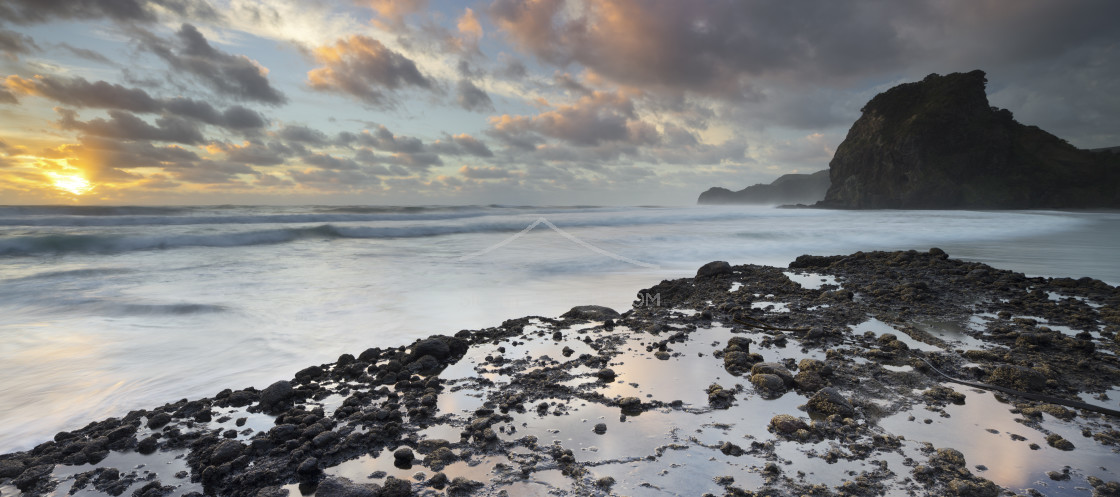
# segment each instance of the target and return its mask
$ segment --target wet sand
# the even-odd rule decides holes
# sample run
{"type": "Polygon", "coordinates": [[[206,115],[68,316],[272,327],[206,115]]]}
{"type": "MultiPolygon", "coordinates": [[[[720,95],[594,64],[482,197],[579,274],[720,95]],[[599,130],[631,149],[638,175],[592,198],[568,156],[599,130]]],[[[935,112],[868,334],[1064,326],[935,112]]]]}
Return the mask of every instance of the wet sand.
{"type": "Polygon", "coordinates": [[[404,347],[361,349],[262,389],[226,390],[211,398],[187,400],[66,431],[30,451],[0,456],[0,495],[230,495],[234,496],[447,495],[1094,495],[1120,495],[1120,418],[1062,405],[1063,399],[1120,410],[1120,290],[1096,280],[1035,278],[954,259],[935,249],[928,251],[858,253],[845,256],[798,258],[789,268],[713,263],[700,268],[697,277],[667,281],[640,291],[631,310],[579,306],[562,316],[513,318],[495,327],[432,337],[404,347]],[[1004,388],[1004,392],[950,382],[934,368],[955,379],[1004,388]],[[1053,401],[1030,400],[1007,390],[1045,396],[1053,401]]]}

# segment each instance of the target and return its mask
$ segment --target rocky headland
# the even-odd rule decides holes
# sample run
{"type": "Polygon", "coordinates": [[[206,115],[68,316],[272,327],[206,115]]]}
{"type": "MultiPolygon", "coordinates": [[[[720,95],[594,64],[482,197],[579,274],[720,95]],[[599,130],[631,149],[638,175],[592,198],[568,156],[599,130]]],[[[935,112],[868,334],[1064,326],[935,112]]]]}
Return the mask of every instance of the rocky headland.
{"type": "Polygon", "coordinates": [[[262,389],[225,390],[210,398],[188,399],[72,428],[28,451],[0,455],[0,495],[218,495],[222,496],[595,495],[867,496],[872,495],[1120,495],[1120,289],[1090,278],[1038,278],[951,258],[940,249],[800,257],[786,268],[713,262],[700,268],[695,277],[667,280],[644,290],[625,313],[598,306],[580,306],[559,317],[534,316],[508,320],[495,327],[429,337],[405,346],[361,348],[332,363],[312,366],[262,389]]]}
{"type": "Polygon", "coordinates": [[[738,191],[733,191],[720,187],[714,187],[702,193],[698,199],[698,204],[704,205],[733,204],[756,204],[761,205],[800,204],[813,204],[823,199],[830,186],[829,170],[825,169],[811,174],[788,174],[781,176],[771,183],[752,185],[738,191]]]}
{"type": "Polygon", "coordinates": [[[854,123],[829,164],[831,185],[820,207],[863,209],[891,208],[904,209],[1025,209],[1048,208],[1120,208],[1120,161],[1115,154],[1081,150],[1042,129],[1017,122],[1009,110],[991,107],[986,97],[986,73],[978,70],[966,73],[932,74],[919,82],[902,84],[875,96],[862,110],[862,116],[854,123]]]}
{"type": "Polygon", "coordinates": [[[967,73],[931,74],[919,82],[902,84],[877,95],[861,109],[862,115],[853,125],[830,161],[827,175],[785,175],[770,185],[758,184],[737,192],[717,187],[701,193],[698,204],[802,204],[825,208],[854,209],[1057,209],[1120,208],[1120,147],[1083,150],[1040,128],[1019,123],[1009,110],[990,106],[985,92],[987,81],[984,71],[977,70],[967,73]]]}

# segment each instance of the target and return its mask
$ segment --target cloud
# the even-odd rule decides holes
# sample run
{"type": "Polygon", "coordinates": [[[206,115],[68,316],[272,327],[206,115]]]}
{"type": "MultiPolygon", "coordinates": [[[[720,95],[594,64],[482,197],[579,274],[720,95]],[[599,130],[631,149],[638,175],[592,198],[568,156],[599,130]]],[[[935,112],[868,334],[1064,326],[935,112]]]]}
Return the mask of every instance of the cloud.
{"type": "Polygon", "coordinates": [[[326,154],[316,154],[304,157],[303,156],[302,161],[307,164],[313,165],[323,169],[339,171],[344,170],[358,170],[362,168],[362,165],[352,159],[339,158],[326,154]]]}
{"type": "Polygon", "coordinates": [[[61,43],[56,45],[57,46],[66,50],[78,57],[87,60],[101,63],[109,65],[116,65],[114,62],[99,53],[92,50],[75,47],[67,43],[61,43]]]}
{"type": "Polygon", "coordinates": [[[587,95],[592,93],[593,91],[568,73],[562,73],[558,72],[554,77],[556,84],[561,88],[576,95],[587,95]]]}
{"type": "Polygon", "coordinates": [[[16,96],[6,88],[0,87],[0,104],[18,104],[19,102],[16,96]]]}
{"type": "Polygon", "coordinates": [[[424,152],[425,153],[396,153],[382,159],[384,163],[403,166],[411,170],[421,172],[426,172],[431,166],[439,166],[443,164],[442,160],[437,154],[424,152]]]}
{"type": "Polygon", "coordinates": [[[18,94],[39,96],[73,107],[123,110],[138,113],[165,113],[197,120],[207,124],[235,130],[250,130],[264,127],[267,123],[257,112],[239,105],[235,105],[221,111],[206,102],[187,98],[156,99],[142,89],[126,87],[102,81],[90,82],[81,77],[65,78],[37,75],[30,80],[15,75],[6,77],[5,85],[18,94]]]}
{"type": "Polygon", "coordinates": [[[414,61],[386,47],[378,40],[361,35],[354,35],[337,41],[333,44],[316,48],[313,53],[315,60],[323,65],[308,72],[308,85],[315,90],[339,93],[355,97],[372,106],[379,107],[392,107],[393,103],[385,93],[405,87],[432,88],[432,82],[420,72],[414,61]]]}
{"type": "Polygon", "coordinates": [[[247,140],[240,145],[216,142],[208,145],[207,149],[212,153],[223,152],[228,160],[233,162],[264,166],[271,166],[283,164],[291,157],[300,152],[279,142],[271,142],[265,143],[254,140],[247,140]]]}
{"type": "Polygon", "coordinates": [[[270,104],[282,104],[287,102],[287,97],[271,85],[267,77],[268,70],[255,61],[242,55],[233,55],[214,48],[198,30],[195,26],[184,22],[173,41],[164,40],[146,32],[140,34],[144,42],[144,48],[166,61],[173,68],[191,75],[222,95],[240,100],[260,102],[270,104]]]}
{"type": "Polygon", "coordinates": [[[472,179],[502,179],[520,176],[520,171],[511,171],[501,168],[493,166],[483,167],[475,167],[463,165],[458,172],[464,177],[472,179]]]}
{"type": "Polygon", "coordinates": [[[117,21],[138,22],[155,22],[158,18],[158,12],[167,11],[177,16],[208,19],[220,17],[206,1],[200,0],[5,0],[0,6],[0,17],[18,24],[40,23],[55,19],[76,20],[107,18],[117,21]]]}
{"type": "Polygon", "coordinates": [[[130,113],[118,110],[109,110],[110,119],[97,118],[86,122],[77,120],[77,112],[62,108],[55,108],[61,117],[57,124],[63,129],[74,130],[90,135],[129,141],[162,141],[192,145],[201,143],[205,140],[198,128],[193,122],[176,116],[164,115],[157,119],[154,126],[130,113]]]}
{"type": "Polygon", "coordinates": [[[427,7],[428,0],[368,0],[370,7],[376,11],[381,17],[392,21],[396,23],[401,23],[406,15],[422,10],[427,7]]]}
{"type": "Polygon", "coordinates": [[[205,160],[197,162],[177,164],[164,168],[177,179],[184,182],[199,184],[220,184],[243,183],[239,175],[256,175],[256,170],[242,163],[223,161],[210,161],[205,160]]]}
{"type": "Polygon", "coordinates": [[[6,57],[12,60],[17,60],[20,55],[41,50],[31,37],[15,31],[0,28],[0,52],[6,57]]]}
{"type": "Polygon", "coordinates": [[[488,148],[486,144],[470,135],[464,133],[452,136],[446,134],[442,140],[437,140],[431,144],[430,148],[434,151],[442,155],[470,155],[478,157],[494,157],[493,152],[488,148]]]}
{"type": "Polygon", "coordinates": [[[376,131],[372,132],[367,131],[362,133],[359,138],[359,142],[365,145],[384,151],[400,153],[420,153],[426,151],[423,142],[418,138],[402,135],[395,135],[388,128],[383,125],[379,125],[376,131]]]}
{"type": "Polygon", "coordinates": [[[528,76],[528,70],[524,63],[516,58],[505,53],[500,53],[498,59],[499,63],[501,63],[501,67],[494,73],[504,78],[515,81],[523,79],[528,76]]]}
{"type": "Polygon", "coordinates": [[[905,47],[894,25],[885,18],[902,8],[875,3],[854,4],[819,1],[806,3],[697,1],[683,2],[672,0],[587,0],[582,9],[574,3],[561,0],[498,0],[491,5],[489,14],[517,47],[561,68],[575,62],[617,83],[653,90],[689,91],[738,100],[755,98],[754,78],[823,71],[829,75],[844,75],[893,65],[902,59],[905,47]]]}
{"type": "Polygon", "coordinates": [[[465,79],[460,79],[456,87],[456,97],[458,105],[464,109],[476,112],[490,111],[494,110],[494,105],[488,94],[470,81],[465,79]]]}
{"type": "Polygon", "coordinates": [[[418,138],[402,135],[396,135],[383,125],[378,125],[375,131],[364,130],[361,134],[341,133],[336,140],[337,143],[348,146],[356,145],[391,153],[387,155],[378,155],[369,150],[361,149],[356,152],[355,159],[361,162],[389,165],[391,170],[400,171],[427,172],[430,167],[444,164],[439,154],[459,155],[481,153],[488,151],[481,143],[465,135],[458,141],[452,138],[447,142],[437,140],[434,144],[428,145],[418,138]]]}
{"type": "Polygon", "coordinates": [[[96,136],[82,135],[76,144],[69,144],[41,151],[37,154],[43,157],[66,158],[70,164],[79,166],[89,175],[89,179],[95,181],[134,181],[140,177],[126,171],[128,169],[162,167],[201,160],[196,153],[176,145],[156,146],[144,141],[124,141],[96,136]]]}
{"type": "Polygon", "coordinates": [[[1120,28],[1113,20],[1120,12],[1120,4],[1104,0],[1091,0],[1072,4],[1040,1],[980,0],[973,2],[904,2],[807,0],[801,3],[651,0],[495,0],[488,10],[490,17],[516,48],[558,68],[578,64],[613,82],[646,90],[685,91],[738,100],[758,98],[757,90],[783,82],[844,87],[884,75],[896,75],[922,65],[925,73],[1013,64],[1048,59],[1089,43],[1115,44],[1120,36],[1120,28]]]}
{"type": "Polygon", "coordinates": [[[381,184],[382,180],[378,175],[361,170],[336,170],[315,168],[304,170],[299,170],[288,172],[292,179],[300,185],[320,190],[337,191],[356,191],[381,184]]]}
{"type": "Polygon", "coordinates": [[[360,133],[342,132],[334,139],[335,144],[350,147],[369,147],[357,149],[354,159],[360,162],[382,164],[389,166],[394,173],[404,175],[411,171],[427,172],[428,168],[444,164],[441,155],[488,157],[493,157],[494,153],[481,141],[465,133],[452,136],[445,133],[442,138],[427,144],[418,138],[404,135],[396,135],[383,125],[377,125],[374,130],[364,130],[360,133]],[[376,150],[390,154],[375,154],[371,150],[376,150]]]}
{"type": "Polygon", "coordinates": [[[125,110],[142,113],[150,113],[159,111],[163,105],[142,89],[129,88],[103,81],[90,82],[80,77],[64,79],[38,75],[31,79],[25,79],[15,75],[7,76],[5,83],[8,88],[20,94],[44,97],[68,106],[125,110]]]}
{"type": "Polygon", "coordinates": [[[636,117],[633,101],[622,93],[595,92],[580,98],[575,104],[560,106],[531,117],[503,115],[490,118],[490,128],[487,132],[512,146],[525,149],[532,149],[546,137],[560,140],[576,146],[595,146],[605,142],[624,142],[637,145],[655,143],[658,139],[656,130],[636,117]]]}
{"type": "Polygon", "coordinates": [[[276,187],[291,186],[296,184],[290,180],[282,178],[272,174],[262,174],[264,173],[259,174],[254,184],[256,186],[265,188],[276,187]]]}
{"type": "Polygon", "coordinates": [[[472,40],[476,43],[484,35],[483,30],[481,25],[471,8],[467,7],[462,15],[457,21],[457,28],[461,36],[468,40],[472,40]]]}
{"type": "Polygon", "coordinates": [[[285,125],[277,134],[285,140],[316,145],[324,145],[328,143],[329,139],[327,135],[321,131],[304,126],[298,125],[285,125]]]}

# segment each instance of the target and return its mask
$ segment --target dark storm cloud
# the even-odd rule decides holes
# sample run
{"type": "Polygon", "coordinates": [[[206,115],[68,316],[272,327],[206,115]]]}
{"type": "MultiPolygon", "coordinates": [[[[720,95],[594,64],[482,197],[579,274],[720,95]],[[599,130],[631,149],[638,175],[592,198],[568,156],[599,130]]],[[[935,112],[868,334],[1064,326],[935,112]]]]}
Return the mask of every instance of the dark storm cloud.
{"type": "Polygon", "coordinates": [[[750,97],[754,91],[748,77],[822,66],[829,72],[844,73],[859,72],[873,66],[888,66],[901,59],[903,44],[887,16],[901,9],[888,2],[866,2],[859,4],[821,0],[810,2],[750,2],[653,0],[642,2],[634,0],[595,0],[587,2],[582,15],[568,17],[569,6],[562,0],[498,0],[490,6],[491,17],[520,48],[558,67],[576,62],[616,81],[638,87],[696,91],[732,98],[750,97]]]}
{"type": "Polygon", "coordinates": [[[492,101],[487,93],[466,79],[461,79],[456,86],[456,98],[458,105],[464,109],[471,111],[478,112],[491,111],[495,109],[492,101]]]}
{"type": "Polygon", "coordinates": [[[39,50],[38,46],[31,37],[15,31],[4,29],[0,29],[0,53],[11,59],[17,59],[19,55],[33,52],[39,50]]]}
{"type": "Polygon", "coordinates": [[[41,23],[55,19],[70,20],[80,20],[107,18],[117,21],[138,22],[153,22],[158,19],[157,9],[161,8],[179,16],[198,18],[217,18],[217,14],[207,2],[200,0],[4,0],[0,5],[0,18],[19,24],[41,23]]]}
{"type": "Polygon", "coordinates": [[[589,0],[578,4],[561,0],[496,0],[488,9],[493,20],[520,49],[558,67],[576,63],[619,83],[650,89],[684,90],[732,98],[757,98],[756,78],[838,85],[937,61],[958,65],[1003,64],[1044,59],[1102,37],[1115,44],[1119,27],[1120,3],[1098,0],[1069,3],[1034,0],[991,0],[944,2],[909,2],[809,0],[804,2],[633,0],[589,0]]]}
{"type": "Polygon", "coordinates": [[[102,81],[90,82],[80,77],[66,79],[38,75],[31,79],[25,79],[14,75],[8,77],[5,82],[7,87],[21,94],[41,96],[65,105],[75,107],[123,110],[138,113],[167,113],[177,116],[190,118],[212,125],[234,130],[249,130],[265,127],[266,121],[255,111],[236,104],[222,111],[203,101],[185,98],[157,99],[142,89],[126,87],[102,81]]]}
{"type": "Polygon", "coordinates": [[[75,111],[60,108],[56,111],[61,115],[58,124],[62,129],[74,130],[90,135],[129,141],[161,141],[193,145],[203,143],[204,139],[199,129],[192,121],[175,116],[165,115],[158,118],[154,126],[130,113],[118,110],[109,110],[109,119],[98,118],[83,122],[78,120],[75,111]]]}
{"type": "Polygon", "coordinates": [[[337,41],[332,45],[315,48],[314,57],[322,66],[308,72],[308,85],[315,90],[339,93],[355,97],[367,104],[376,107],[392,107],[396,104],[388,95],[392,91],[408,87],[431,89],[434,84],[421,73],[413,60],[386,47],[378,40],[360,35],[354,35],[337,41]]]}
{"type": "Polygon", "coordinates": [[[165,40],[146,32],[140,32],[144,48],[163,59],[173,68],[193,76],[220,94],[240,100],[253,101],[271,104],[281,104],[287,102],[287,97],[271,85],[266,75],[267,70],[248,57],[226,53],[211,46],[204,36],[193,25],[184,23],[173,40],[165,40]]]}

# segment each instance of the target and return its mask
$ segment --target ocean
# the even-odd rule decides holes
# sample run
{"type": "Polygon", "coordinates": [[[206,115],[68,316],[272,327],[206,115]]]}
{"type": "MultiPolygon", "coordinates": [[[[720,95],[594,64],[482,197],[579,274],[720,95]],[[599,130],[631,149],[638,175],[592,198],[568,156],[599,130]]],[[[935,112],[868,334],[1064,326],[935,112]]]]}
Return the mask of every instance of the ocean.
{"type": "Polygon", "coordinates": [[[264,387],[309,365],[334,361],[342,353],[356,354],[371,346],[400,346],[420,337],[499,325],[503,320],[529,315],[557,316],[576,304],[601,304],[625,311],[640,291],[664,279],[693,276],[697,267],[711,260],[784,266],[801,254],[832,255],[858,251],[943,248],[952,256],[1036,276],[1091,277],[1120,285],[1120,213],[1036,211],[843,211],[736,206],[710,207],[532,207],[506,206],[347,207],[325,206],[91,207],[0,207],[0,453],[31,448],[61,431],[80,428],[91,421],[186,398],[211,396],[225,388],[264,387]]]}

